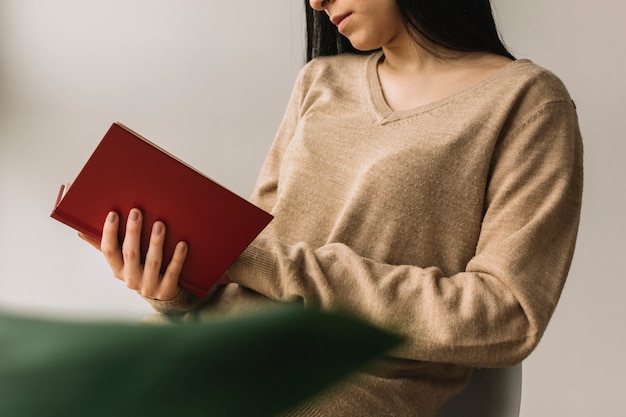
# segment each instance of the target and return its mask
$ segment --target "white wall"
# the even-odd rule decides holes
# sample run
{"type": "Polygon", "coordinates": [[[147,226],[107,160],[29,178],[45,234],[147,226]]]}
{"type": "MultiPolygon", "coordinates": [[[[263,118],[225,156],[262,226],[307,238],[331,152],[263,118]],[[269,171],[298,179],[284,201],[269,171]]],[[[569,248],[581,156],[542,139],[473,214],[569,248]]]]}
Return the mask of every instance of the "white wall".
{"type": "MultiPolygon", "coordinates": [[[[122,121],[242,195],[248,195],[279,122],[296,73],[301,64],[301,1],[231,2],[159,0],[0,0],[0,306],[5,309],[71,317],[112,317],[133,320],[149,312],[147,306],[112,277],[100,255],[77,238],[71,230],[48,218],[59,184],[73,178],[112,121],[122,121]]],[[[624,116],[626,50],[624,46],[626,5],[622,0],[577,1],[573,0],[494,0],[504,36],[514,53],[552,69],[565,81],[577,104],[586,145],[586,186],[579,244],[569,281],[551,325],[537,351],[525,362],[522,413],[523,417],[564,416],[623,416],[621,396],[626,387],[626,361],[623,357],[626,281],[626,168],[622,161],[626,148],[620,134],[624,116]]]]}

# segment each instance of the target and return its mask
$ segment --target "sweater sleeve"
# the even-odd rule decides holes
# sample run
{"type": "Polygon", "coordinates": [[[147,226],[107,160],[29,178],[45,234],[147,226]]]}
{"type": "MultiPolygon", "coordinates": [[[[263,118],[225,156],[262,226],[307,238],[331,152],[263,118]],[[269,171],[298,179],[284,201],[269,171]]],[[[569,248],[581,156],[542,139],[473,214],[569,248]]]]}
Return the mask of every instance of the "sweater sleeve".
{"type": "Polygon", "coordinates": [[[280,168],[284,154],[287,148],[297,126],[300,115],[300,109],[304,98],[303,89],[303,85],[306,74],[307,67],[305,66],[299,73],[294,85],[291,95],[277,133],[265,160],[251,196],[250,201],[266,211],[271,212],[276,202],[279,185],[280,168]]]}
{"type": "MultiPolygon", "coordinates": [[[[343,243],[332,243],[314,249],[305,242],[286,244],[269,228],[251,244],[229,271],[233,281],[275,300],[286,302],[298,301],[310,306],[356,314],[371,322],[403,334],[408,342],[392,355],[399,358],[486,367],[512,365],[522,360],[535,348],[546,328],[559,298],[572,260],[579,221],[582,190],[582,143],[575,109],[571,101],[563,100],[545,103],[502,137],[494,150],[486,196],[484,220],[475,255],[461,272],[447,277],[437,265],[391,265],[364,258],[343,243]]],[[[267,209],[273,205],[279,176],[277,160],[281,147],[280,140],[266,163],[255,198],[267,209]]],[[[296,126],[292,119],[286,126],[296,126]]]]}
{"type": "Polygon", "coordinates": [[[147,297],[141,295],[152,307],[156,312],[168,315],[181,315],[198,307],[215,292],[217,287],[213,287],[205,297],[200,297],[185,288],[181,288],[177,296],[170,300],[160,300],[147,297]]]}

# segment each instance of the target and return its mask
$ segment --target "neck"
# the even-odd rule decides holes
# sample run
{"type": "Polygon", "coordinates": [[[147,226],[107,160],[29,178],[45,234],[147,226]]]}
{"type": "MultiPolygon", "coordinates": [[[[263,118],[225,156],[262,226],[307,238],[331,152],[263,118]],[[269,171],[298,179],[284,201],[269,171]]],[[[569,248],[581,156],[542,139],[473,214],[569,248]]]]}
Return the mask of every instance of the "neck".
{"type": "Polygon", "coordinates": [[[385,99],[390,107],[395,110],[403,110],[418,107],[452,95],[469,87],[488,77],[511,60],[505,57],[481,52],[458,53],[451,51],[441,51],[443,56],[429,52],[419,46],[415,42],[411,42],[410,48],[407,44],[401,46],[388,44],[383,49],[384,58],[378,65],[378,76],[385,99]]]}
{"type": "Polygon", "coordinates": [[[439,51],[440,48],[433,46],[430,51],[421,46],[407,33],[402,39],[396,39],[383,47],[384,61],[380,64],[385,67],[385,70],[401,75],[409,75],[426,74],[440,71],[452,61],[463,55],[452,51],[439,51]],[[431,52],[433,50],[441,53],[439,54],[431,52]]]}
{"type": "Polygon", "coordinates": [[[426,76],[440,74],[449,70],[458,70],[459,68],[486,67],[494,66],[499,67],[511,61],[509,58],[502,56],[484,52],[462,52],[446,50],[439,50],[435,53],[426,50],[414,42],[400,46],[387,46],[382,48],[384,56],[384,60],[380,64],[384,71],[395,74],[399,76],[426,76]]]}

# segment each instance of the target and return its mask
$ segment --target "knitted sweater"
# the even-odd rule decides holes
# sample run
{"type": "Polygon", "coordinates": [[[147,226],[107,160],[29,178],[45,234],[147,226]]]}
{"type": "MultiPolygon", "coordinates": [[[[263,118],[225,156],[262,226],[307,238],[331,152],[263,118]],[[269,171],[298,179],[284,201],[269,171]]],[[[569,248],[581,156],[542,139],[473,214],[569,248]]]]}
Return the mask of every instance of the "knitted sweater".
{"type": "Polygon", "coordinates": [[[371,368],[294,414],[317,416],[435,416],[444,402],[465,384],[473,367],[510,366],[523,360],[537,345],[557,304],[572,260],[579,220],[582,188],[582,143],[574,105],[559,78],[527,60],[514,61],[470,88],[434,103],[406,111],[392,111],[384,100],[376,69],[381,53],[364,56],[343,55],[313,60],[301,70],[280,128],[259,177],[251,201],[275,215],[275,219],[228,270],[234,283],[215,292],[210,299],[200,301],[185,293],[170,302],[152,302],[157,310],[166,312],[196,309],[202,315],[239,308],[260,300],[301,303],[313,307],[347,312],[406,336],[407,342],[371,368]]]}

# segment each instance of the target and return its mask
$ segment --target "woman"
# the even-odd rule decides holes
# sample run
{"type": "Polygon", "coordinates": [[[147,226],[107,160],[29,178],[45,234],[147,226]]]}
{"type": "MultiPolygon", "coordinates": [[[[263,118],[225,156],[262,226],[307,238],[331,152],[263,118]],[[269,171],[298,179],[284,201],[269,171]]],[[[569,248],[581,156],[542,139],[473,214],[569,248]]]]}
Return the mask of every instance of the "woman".
{"type": "Polygon", "coordinates": [[[111,213],[104,225],[101,249],[117,277],[146,297],[159,312],[190,313],[202,317],[245,309],[275,301],[348,312],[406,336],[405,345],[333,391],[292,413],[305,416],[437,416],[445,402],[465,385],[473,367],[510,366],[523,360],[538,344],[561,293],[573,254],[579,218],[582,188],[582,146],[574,104],[556,76],[526,60],[514,60],[499,40],[488,0],[311,0],[308,15],[309,63],[301,70],[280,128],[259,177],[251,200],[276,218],[231,267],[220,286],[204,301],[179,288],[176,281],[186,252],[182,242],[163,275],[159,274],[165,225],[156,223],[145,267],[137,258],[138,233],[142,226],[140,211],[132,211],[122,251],[117,241],[118,215],[111,213]]]}

